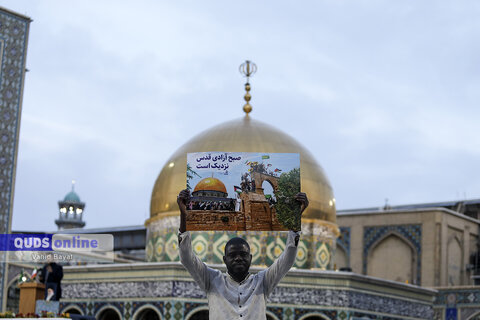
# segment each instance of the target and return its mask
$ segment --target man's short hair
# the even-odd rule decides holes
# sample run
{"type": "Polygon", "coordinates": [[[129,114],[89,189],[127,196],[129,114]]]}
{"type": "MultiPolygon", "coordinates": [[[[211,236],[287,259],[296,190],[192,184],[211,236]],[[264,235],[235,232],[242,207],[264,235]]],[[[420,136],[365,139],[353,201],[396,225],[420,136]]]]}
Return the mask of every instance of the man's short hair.
{"type": "Polygon", "coordinates": [[[226,255],[227,248],[232,245],[243,244],[245,244],[248,248],[250,251],[250,247],[248,243],[245,239],[238,237],[234,237],[227,242],[225,246],[225,253],[226,255]]]}

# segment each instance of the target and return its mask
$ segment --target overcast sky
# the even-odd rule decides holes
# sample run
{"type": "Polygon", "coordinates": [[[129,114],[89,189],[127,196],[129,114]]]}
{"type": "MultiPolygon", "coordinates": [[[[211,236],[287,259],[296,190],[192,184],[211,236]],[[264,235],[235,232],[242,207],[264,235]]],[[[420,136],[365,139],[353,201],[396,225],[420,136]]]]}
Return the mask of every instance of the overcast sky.
{"type": "Polygon", "coordinates": [[[50,1],[13,0],[0,1],[0,5],[31,17],[25,86],[21,124],[13,221],[13,230],[56,230],[54,221],[58,216],[58,202],[71,190],[71,179],[77,180],[76,191],[86,204],[85,219],[88,228],[142,224],[149,215],[150,196],[155,180],[168,157],[192,136],[214,125],[243,116],[244,81],[237,68],[245,59],[253,60],[259,69],[252,81],[252,117],[282,129],[309,149],[326,172],[334,190],[338,209],[383,206],[387,197],[391,205],[480,198],[480,1],[236,1],[50,1]]]}

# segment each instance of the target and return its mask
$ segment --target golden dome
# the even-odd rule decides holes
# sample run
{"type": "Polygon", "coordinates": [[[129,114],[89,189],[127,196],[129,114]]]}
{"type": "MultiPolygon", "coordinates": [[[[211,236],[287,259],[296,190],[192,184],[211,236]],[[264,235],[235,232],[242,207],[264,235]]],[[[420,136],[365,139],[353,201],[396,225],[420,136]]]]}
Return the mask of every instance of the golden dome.
{"type": "Polygon", "coordinates": [[[225,186],[222,181],[216,178],[212,177],[207,177],[209,178],[205,178],[198,182],[196,186],[195,187],[193,192],[200,191],[216,191],[220,192],[227,193],[226,187],[225,186]]]}
{"type": "Polygon", "coordinates": [[[331,186],[323,170],[317,163],[311,154],[293,138],[265,123],[251,119],[249,115],[245,117],[227,122],[216,126],[201,133],[179,148],[170,158],[164,166],[155,183],[152,193],[150,211],[150,219],[146,221],[146,225],[154,220],[168,216],[179,215],[176,199],[179,191],[186,188],[186,153],[215,151],[236,152],[283,153],[299,153],[301,161],[301,190],[308,195],[310,205],[304,213],[302,218],[318,219],[335,223],[336,219],[335,202],[331,186]]]}

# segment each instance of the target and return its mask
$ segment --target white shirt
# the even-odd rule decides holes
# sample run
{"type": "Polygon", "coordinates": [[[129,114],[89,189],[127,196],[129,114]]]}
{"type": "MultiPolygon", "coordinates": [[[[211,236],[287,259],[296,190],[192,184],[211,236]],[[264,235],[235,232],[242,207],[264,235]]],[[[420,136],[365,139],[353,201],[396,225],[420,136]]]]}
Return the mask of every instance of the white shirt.
{"type": "Polygon", "coordinates": [[[228,274],[211,268],[201,261],[193,252],[191,245],[191,237],[189,232],[179,233],[179,239],[180,261],[189,272],[200,288],[206,292],[209,306],[209,319],[214,320],[226,320],[237,319],[241,320],[266,319],[266,299],[293,265],[295,261],[297,250],[295,243],[295,237],[299,234],[290,230],[284,252],[279,257],[270,267],[256,274],[249,274],[242,282],[238,283],[228,274]]]}

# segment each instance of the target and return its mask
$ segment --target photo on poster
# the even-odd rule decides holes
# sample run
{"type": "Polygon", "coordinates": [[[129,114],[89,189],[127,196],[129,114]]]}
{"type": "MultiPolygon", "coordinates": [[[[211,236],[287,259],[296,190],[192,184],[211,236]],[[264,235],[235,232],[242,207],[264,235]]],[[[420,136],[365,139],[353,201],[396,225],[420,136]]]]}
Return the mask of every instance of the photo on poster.
{"type": "Polygon", "coordinates": [[[192,195],[187,205],[187,230],[235,230],[239,231],[256,230],[300,230],[301,222],[301,207],[299,202],[295,201],[295,196],[300,190],[300,155],[296,153],[252,153],[230,152],[201,152],[187,154],[187,188],[192,195]]]}

